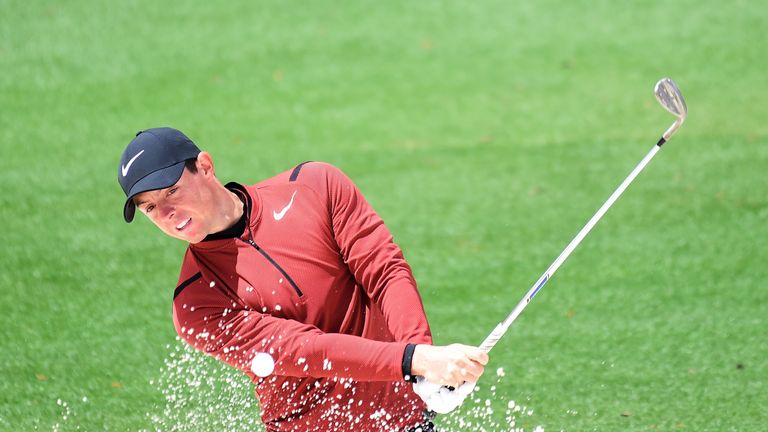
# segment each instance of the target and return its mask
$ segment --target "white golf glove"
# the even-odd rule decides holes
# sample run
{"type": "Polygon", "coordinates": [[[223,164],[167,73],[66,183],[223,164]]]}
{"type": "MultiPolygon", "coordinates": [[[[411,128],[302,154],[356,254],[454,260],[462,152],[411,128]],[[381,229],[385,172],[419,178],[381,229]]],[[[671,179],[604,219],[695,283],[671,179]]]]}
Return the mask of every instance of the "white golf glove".
{"type": "Polygon", "coordinates": [[[413,384],[414,392],[427,404],[427,408],[439,414],[446,414],[452,411],[461,405],[465,399],[473,390],[475,386],[475,382],[466,382],[455,389],[451,390],[447,387],[433,383],[418,375],[417,382],[413,384]]]}

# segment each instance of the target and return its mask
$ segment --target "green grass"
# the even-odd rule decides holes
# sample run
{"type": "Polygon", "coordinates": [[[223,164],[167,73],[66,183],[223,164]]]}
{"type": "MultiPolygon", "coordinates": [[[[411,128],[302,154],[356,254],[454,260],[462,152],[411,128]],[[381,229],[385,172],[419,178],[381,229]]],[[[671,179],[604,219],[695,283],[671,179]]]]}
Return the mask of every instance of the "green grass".
{"type": "MultiPolygon", "coordinates": [[[[517,425],[552,430],[760,430],[768,420],[768,341],[767,238],[768,230],[768,83],[765,79],[768,11],[759,1],[593,2],[317,2],[309,4],[234,2],[193,5],[138,1],[126,2],[0,2],[0,219],[3,223],[0,275],[2,318],[0,329],[0,430],[137,430],[159,427],[152,414],[171,421],[214,406],[165,363],[181,356],[170,318],[170,303],[184,245],[161,234],[144,219],[128,226],[121,221],[122,193],[115,179],[119,154],[136,130],[159,125],[177,126],[213,154],[221,180],[255,182],[306,160],[325,160],[347,171],[382,215],[413,266],[437,342],[478,343],[503,317],[673,120],[652,98],[652,85],[661,76],[675,77],[687,98],[691,117],[584,242],[495,349],[480,396],[487,399],[496,368],[503,367],[508,375],[497,384],[495,404],[513,399],[535,409],[517,425]],[[189,403],[168,415],[168,386],[187,396],[189,403]]],[[[207,360],[197,358],[194,369],[224,380],[236,375],[207,360]]],[[[240,384],[219,400],[248,401],[251,389],[240,384]]],[[[223,404],[215,410],[221,415],[244,406],[223,404]]],[[[216,426],[197,424],[183,430],[216,430],[216,426]]]]}

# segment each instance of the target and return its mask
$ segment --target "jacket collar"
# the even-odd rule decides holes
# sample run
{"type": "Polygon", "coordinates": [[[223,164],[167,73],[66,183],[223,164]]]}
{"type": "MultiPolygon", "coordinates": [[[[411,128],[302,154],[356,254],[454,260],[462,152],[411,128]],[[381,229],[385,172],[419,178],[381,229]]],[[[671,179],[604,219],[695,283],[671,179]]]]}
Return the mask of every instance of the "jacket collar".
{"type": "MultiPolygon", "coordinates": [[[[244,202],[244,212],[246,216],[246,226],[244,231],[240,238],[242,240],[252,239],[252,235],[259,223],[261,218],[262,200],[255,187],[247,187],[235,182],[229,182],[224,186],[229,190],[239,195],[244,202]]],[[[235,238],[226,238],[224,239],[208,240],[193,244],[189,246],[196,249],[213,249],[222,247],[233,242],[235,238]]]]}

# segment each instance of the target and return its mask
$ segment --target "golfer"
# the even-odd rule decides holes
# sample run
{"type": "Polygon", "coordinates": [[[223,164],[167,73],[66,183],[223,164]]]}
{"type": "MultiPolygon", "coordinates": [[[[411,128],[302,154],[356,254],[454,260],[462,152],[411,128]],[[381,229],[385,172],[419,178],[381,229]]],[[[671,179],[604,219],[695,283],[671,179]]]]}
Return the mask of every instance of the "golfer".
{"type": "Polygon", "coordinates": [[[138,133],[123,151],[117,178],[125,194],[124,219],[131,223],[137,208],[164,233],[188,243],[173,301],[173,320],[177,332],[189,345],[245,372],[254,383],[263,421],[269,431],[433,431],[432,414],[424,400],[458,406],[468,392],[447,392],[443,386],[458,387],[477,380],[489,358],[479,348],[463,345],[433,346],[430,330],[410,267],[383,222],[350,179],[332,165],[308,161],[255,185],[221,184],[215,173],[213,160],[180,131],[170,128],[153,128],[138,133]]]}

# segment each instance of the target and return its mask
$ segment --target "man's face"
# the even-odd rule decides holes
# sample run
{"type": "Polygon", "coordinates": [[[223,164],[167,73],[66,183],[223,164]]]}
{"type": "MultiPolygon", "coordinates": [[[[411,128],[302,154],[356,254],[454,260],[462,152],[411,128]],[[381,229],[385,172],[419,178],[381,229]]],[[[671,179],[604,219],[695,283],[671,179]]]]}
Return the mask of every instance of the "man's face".
{"type": "Polygon", "coordinates": [[[212,205],[212,189],[209,178],[214,176],[210,173],[199,169],[195,174],[185,168],[183,173],[177,183],[168,188],[140,193],[133,198],[136,205],[152,222],[168,235],[192,243],[197,243],[201,241],[208,235],[214,212],[212,205]]]}

